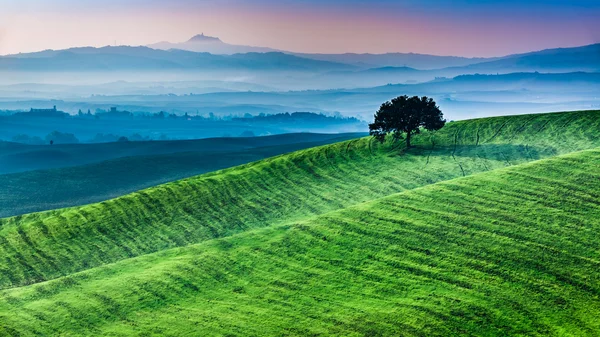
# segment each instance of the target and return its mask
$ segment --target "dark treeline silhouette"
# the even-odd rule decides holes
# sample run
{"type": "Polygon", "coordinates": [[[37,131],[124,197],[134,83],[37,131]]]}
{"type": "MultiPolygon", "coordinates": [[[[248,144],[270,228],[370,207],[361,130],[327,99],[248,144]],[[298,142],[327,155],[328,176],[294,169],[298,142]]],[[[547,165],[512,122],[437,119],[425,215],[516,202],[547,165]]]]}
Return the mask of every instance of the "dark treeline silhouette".
{"type": "Polygon", "coordinates": [[[125,110],[118,110],[115,106],[108,109],[98,109],[93,113],[89,109],[84,113],[80,108],[77,114],[72,115],[63,111],[57,110],[56,106],[52,109],[37,109],[33,108],[28,111],[12,110],[2,110],[0,116],[20,118],[84,118],[107,119],[123,119],[140,118],[163,119],[177,119],[188,120],[192,119],[209,120],[231,120],[246,121],[250,119],[261,121],[296,120],[340,120],[356,122],[360,121],[354,117],[345,117],[338,113],[332,116],[321,113],[309,112],[300,112],[268,114],[262,113],[254,115],[246,113],[241,116],[231,114],[218,116],[213,113],[202,115],[195,113],[190,113],[186,112],[182,114],[169,113],[164,111],[154,113],[144,112],[132,112],[125,110]]]}
{"type": "Polygon", "coordinates": [[[55,144],[76,143],[101,143],[123,141],[136,141],[192,139],[219,137],[247,137],[294,132],[338,133],[349,132],[367,132],[367,123],[355,118],[309,112],[302,112],[271,114],[261,113],[257,114],[229,115],[225,116],[209,113],[202,115],[195,113],[170,113],[163,111],[152,113],[136,113],[114,107],[106,109],[97,109],[93,112],[88,109],[80,110],[73,115],[54,109],[33,109],[0,115],[0,140],[36,145],[48,144],[51,139],[55,144]]]}
{"type": "Polygon", "coordinates": [[[30,136],[26,134],[20,134],[15,136],[10,139],[13,142],[27,144],[31,145],[54,144],[74,144],[79,143],[79,139],[75,135],[71,133],[65,133],[57,131],[53,131],[48,134],[43,138],[36,136],[30,136]]]}
{"type": "Polygon", "coordinates": [[[283,122],[306,121],[313,121],[332,120],[352,122],[360,122],[357,118],[353,117],[344,117],[339,115],[335,116],[328,116],[323,114],[319,114],[308,112],[296,112],[292,113],[284,113],[267,115],[261,114],[257,116],[246,116],[243,118],[232,118],[237,121],[242,121],[250,119],[254,121],[261,122],[283,122]]]}

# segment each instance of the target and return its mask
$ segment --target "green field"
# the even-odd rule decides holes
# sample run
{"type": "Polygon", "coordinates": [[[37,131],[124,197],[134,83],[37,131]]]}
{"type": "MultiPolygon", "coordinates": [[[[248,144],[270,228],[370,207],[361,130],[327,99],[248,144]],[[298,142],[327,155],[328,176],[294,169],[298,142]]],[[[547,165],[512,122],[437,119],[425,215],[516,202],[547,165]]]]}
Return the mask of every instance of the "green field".
{"type": "MultiPolygon", "coordinates": [[[[64,160],[63,165],[69,166],[46,170],[38,170],[0,175],[0,217],[5,217],[47,210],[99,202],[163,183],[246,163],[293,151],[355,138],[360,134],[326,135],[322,134],[289,134],[276,136],[245,138],[241,139],[233,138],[211,139],[193,141],[143,142],[133,142],[125,144],[123,148],[118,148],[119,143],[95,144],[84,144],[73,147],[68,154],[54,155],[60,157],[78,158],[78,161],[64,160]],[[103,159],[111,155],[118,158],[72,167],[67,165],[76,162],[103,159]],[[81,157],[86,148],[89,148],[88,155],[81,157]],[[166,151],[175,151],[172,153],[162,153],[166,151]]],[[[43,166],[46,161],[43,157],[27,163],[43,166]]]]}
{"type": "Polygon", "coordinates": [[[411,335],[417,336],[448,335],[596,335],[600,330],[600,246],[597,239],[600,234],[600,150],[591,150],[436,184],[391,196],[305,221],[251,231],[226,238],[131,259],[46,283],[1,292],[0,310],[5,333],[30,335],[61,334],[172,336],[191,335],[347,335],[368,336],[411,335]]]}
{"type": "Polygon", "coordinates": [[[139,156],[152,156],[191,152],[210,154],[238,152],[249,149],[302,143],[329,142],[339,138],[359,137],[362,133],[323,134],[312,133],[291,133],[286,134],[256,137],[210,138],[189,140],[139,141],[99,143],[40,145],[29,145],[17,143],[0,141],[0,174],[7,174],[11,173],[86,165],[121,158],[139,156]]]}
{"type": "Polygon", "coordinates": [[[450,123],[437,133],[423,133],[414,139],[415,148],[406,151],[400,142],[380,145],[368,137],[304,150],[151,188],[98,204],[8,218],[0,221],[0,325],[8,335],[309,335],[597,335],[600,331],[600,262],[598,236],[600,229],[600,150],[590,150],[600,146],[600,111],[588,111],[479,119],[450,123]]]}

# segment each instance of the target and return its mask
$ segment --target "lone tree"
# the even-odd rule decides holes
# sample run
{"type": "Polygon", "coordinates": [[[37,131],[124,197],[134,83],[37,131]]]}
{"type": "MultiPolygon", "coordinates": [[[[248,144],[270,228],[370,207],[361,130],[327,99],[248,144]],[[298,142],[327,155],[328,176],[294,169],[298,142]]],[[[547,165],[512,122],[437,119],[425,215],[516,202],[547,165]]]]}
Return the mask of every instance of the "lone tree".
{"type": "Polygon", "coordinates": [[[424,96],[420,98],[417,96],[409,97],[404,95],[383,103],[375,115],[375,119],[373,123],[369,124],[370,134],[383,143],[388,132],[393,134],[394,139],[402,139],[402,134],[406,134],[406,142],[408,149],[411,145],[411,135],[420,133],[420,128],[422,127],[430,131],[439,130],[445,125],[445,120],[441,111],[433,99],[424,96]]]}

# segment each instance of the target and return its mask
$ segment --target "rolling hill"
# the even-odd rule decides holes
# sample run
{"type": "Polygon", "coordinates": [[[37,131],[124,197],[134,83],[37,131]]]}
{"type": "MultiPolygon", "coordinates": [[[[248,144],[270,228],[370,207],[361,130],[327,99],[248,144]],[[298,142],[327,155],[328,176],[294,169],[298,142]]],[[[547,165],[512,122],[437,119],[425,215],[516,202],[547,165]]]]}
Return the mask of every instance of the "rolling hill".
{"type": "Polygon", "coordinates": [[[482,62],[465,66],[458,69],[458,73],[468,74],[474,71],[486,73],[495,73],[532,72],[536,71],[554,73],[583,71],[586,72],[595,72],[600,65],[600,43],[580,47],[551,49],[522,54],[510,55],[499,59],[482,62]]]}
{"type": "Polygon", "coordinates": [[[143,156],[150,156],[189,152],[195,152],[207,154],[221,154],[229,152],[239,152],[254,148],[303,143],[335,141],[340,137],[359,137],[361,133],[337,134],[295,133],[256,137],[225,137],[188,140],[146,141],[117,142],[86,144],[29,145],[11,142],[0,142],[0,174],[83,165],[126,157],[143,156]]]}
{"type": "Polygon", "coordinates": [[[345,63],[363,68],[400,67],[407,67],[416,68],[422,70],[430,70],[441,69],[451,67],[460,67],[485,62],[494,61],[500,58],[473,58],[450,56],[443,56],[413,53],[358,54],[354,53],[336,54],[317,54],[295,53],[298,56],[317,60],[341,63],[345,63]]]}
{"type": "Polygon", "coordinates": [[[430,77],[481,73],[546,72],[554,73],[569,72],[596,72],[600,66],[600,44],[569,48],[558,48],[493,58],[468,58],[445,56],[393,53],[376,55],[368,54],[304,54],[275,51],[269,49],[227,45],[219,41],[205,41],[187,42],[178,49],[166,48],[166,45],[153,45],[156,49],[140,46],[108,46],[99,48],[89,47],[72,48],[63,50],[47,50],[39,52],[0,56],[0,71],[17,72],[30,72],[34,71],[55,72],[141,71],[145,72],[154,71],[208,71],[212,70],[225,71],[298,71],[312,73],[319,73],[337,71],[367,70],[373,68],[414,68],[427,71],[430,77]]]}
{"type": "Polygon", "coordinates": [[[464,66],[480,62],[496,60],[498,58],[472,58],[449,56],[444,56],[410,53],[361,54],[351,53],[333,54],[296,53],[264,47],[237,45],[227,43],[216,37],[208,36],[202,33],[195,36],[184,42],[176,43],[164,41],[148,45],[147,47],[162,50],[170,50],[174,49],[215,54],[223,54],[228,55],[242,53],[253,53],[282,52],[303,58],[315,60],[346,64],[363,69],[367,68],[388,67],[400,67],[407,66],[422,69],[436,69],[457,66],[464,66]]]}
{"type": "Polygon", "coordinates": [[[40,52],[0,56],[0,71],[21,72],[84,71],[157,71],[164,72],[168,71],[233,70],[238,71],[242,70],[253,71],[269,70],[288,71],[328,71],[350,69],[356,68],[347,64],[309,59],[279,52],[234,54],[230,55],[216,55],[175,49],[166,51],[143,47],[121,46],[108,46],[100,48],[88,47],[81,47],[62,50],[48,50],[40,52]]]}
{"type": "MultiPolygon", "coordinates": [[[[203,179],[220,180],[229,203],[242,203],[253,209],[245,195],[227,193],[228,175],[244,176],[244,171],[263,171],[263,188],[274,182],[266,178],[275,173],[277,161],[294,162],[307,180],[341,181],[324,176],[349,167],[346,173],[359,169],[361,161],[369,161],[371,170],[362,171],[349,181],[360,194],[378,194],[374,190],[386,190],[389,196],[357,205],[336,185],[322,185],[319,193],[308,184],[297,186],[294,201],[309,207],[311,198],[322,199],[327,197],[323,187],[331,186],[335,201],[344,203],[345,209],[298,219],[284,212],[284,197],[267,192],[262,216],[277,208],[288,221],[181,248],[169,249],[64,277],[62,279],[0,292],[0,331],[9,335],[345,335],[346,336],[595,335],[600,331],[600,150],[585,151],[490,171],[401,192],[401,180],[405,184],[415,180],[415,175],[429,175],[431,182],[454,176],[442,163],[452,162],[454,170],[465,174],[503,166],[495,160],[515,163],[527,161],[517,155],[521,151],[544,150],[547,156],[598,145],[598,135],[585,127],[594,122],[598,126],[599,112],[495,118],[450,124],[448,129],[435,135],[434,152],[425,148],[432,135],[421,136],[421,147],[401,155],[390,145],[369,150],[369,142],[363,139],[288,155],[177,183],[152,190],[157,194],[175,192],[203,179]],[[397,163],[391,177],[372,167],[382,160],[385,167],[397,163]],[[311,168],[320,152],[324,166],[311,168]],[[423,172],[403,170],[418,162],[423,172]],[[435,149],[447,146],[450,148],[438,153],[435,149]]],[[[100,226],[91,211],[102,212],[103,205],[57,212],[66,227],[63,243],[69,250],[51,250],[39,238],[60,235],[60,228],[42,225],[46,213],[3,223],[3,246],[19,238],[5,236],[7,229],[18,227],[21,238],[28,238],[33,253],[29,270],[40,272],[45,259],[55,270],[64,269],[69,253],[73,260],[85,259],[83,236],[105,235],[93,243],[105,258],[115,250],[107,249],[114,234],[100,226]],[[89,225],[77,224],[77,218],[86,218],[89,225]]],[[[131,243],[152,242],[142,232],[146,229],[160,230],[159,223],[131,225],[119,242],[129,258],[136,254],[131,243]]],[[[159,209],[170,200],[154,199],[155,212],[147,213],[125,197],[119,202],[130,207],[112,210],[113,220],[120,215],[161,217],[159,209]]],[[[5,258],[13,269],[27,259],[24,250],[13,260],[5,258]]],[[[206,200],[216,207],[230,207],[213,197],[206,200]]],[[[189,233],[194,230],[181,223],[173,231],[189,233]]],[[[251,185],[233,185],[237,191],[251,191],[251,185]]],[[[244,221],[251,220],[240,210],[236,212],[244,221]]],[[[290,183],[297,172],[284,176],[290,183]]],[[[152,202],[149,190],[143,201],[152,202]]],[[[5,269],[2,274],[16,277],[5,269]]]]}
{"type": "Polygon", "coordinates": [[[141,46],[137,47],[129,46],[84,47],[0,56],[0,71],[22,72],[33,71],[114,71],[133,70],[137,71],[176,70],[245,70],[249,71],[266,70],[323,72],[328,71],[353,70],[388,67],[408,67],[437,72],[439,76],[445,74],[454,76],[463,74],[486,73],[538,72],[575,72],[579,71],[594,72],[600,67],[600,44],[569,48],[551,49],[488,59],[395,53],[375,55],[367,54],[303,54],[274,51],[267,49],[239,46],[239,53],[232,53],[237,47],[210,40],[206,42],[188,42],[191,48],[168,49],[163,46],[157,49],[141,46]],[[223,47],[230,52],[216,52],[211,46],[223,47]]]}
{"type": "Polygon", "coordinates": [[[487,58],[473,58],[450,56],[443,56],[413,53],[359,54],[355,53],[333,54],[298,53],[276,50],[264,47],[256,47],[228,44],[217,38],[202,34],[195,36],[183,43],[162,42],[150,45],[148,47],[165,51],[174,49],[215,54],[258,53],[280,52],[306,59],[349,65],[361,69],[389,67],[409,67],[424,70],[440,70],[446,68],[459,68],[465,71],[459,74],[470,74],[477,70],[493,73],[500,72],[531,72],[535,71],[550,72],[596,71],[599,65],[600,44],[595,44],[577,47],[548,49],[526,53],[487,58]]]}
{"type": "Polygon", "coordinates": [[[576,151],[600,146],[600,137],[597,132],[600,125],[600,111],[577,112],[489,118],[451,123],[435,134],[425,133],[415,139],[416,148],[404,152],[400,143],[379,144],[365,138],[309,149],[162,185],[96,204],[20,216],[1,220],[0,226],[0,287],[7,288],[50,280],[77,272],[154,252],[229,236],[257,228],[280,225],[337,210],[378,198],[442,181],[576,151]]]}
{"type": "Polygon", "coordinates": [[[470,75],[462,75],[451,78],[445,78],[430,82],[407,85],[403,84],[394,84],[370,88],[356,89],[352,92],[386,92],[395,93],[401,90],[413,93],[424,91],[435,94],[444,94],[478,92],[488,92],[498,94],[508,91],[526,91],[540,95],[559,90],[563,93],[578,92],[576,93],[595,92],[600,89],[600,73],[587,73],[583,72],[567,73],[533,73],[517,73],[493,75],[484,75],[480,74],[470,75]]]}
{"type": "Polygon", "coordinates": [[[27,152],[27,157],[38,161],[27,161],[28,167],[55,164],[67,166],[49,170],[38,170],[0,175],[0,217],[5,217],[34,212],[98,202],[167,182],[246,163],[288,152],[355,138],[365,134],[289,134],[274,136],[242,138],[229,138],[186,141],[169,141],[92,144],[69,146],[58,146],[54,152],[46,145],[47,157],[42,150],[27,152]],[[69,166],[73,162],[96,161],[83,166],[69,166]],[[107,156],[112,156],[112,159],[106,160],[107,156]],[[50,156],[56,160],[47,160],[50,156]]]}

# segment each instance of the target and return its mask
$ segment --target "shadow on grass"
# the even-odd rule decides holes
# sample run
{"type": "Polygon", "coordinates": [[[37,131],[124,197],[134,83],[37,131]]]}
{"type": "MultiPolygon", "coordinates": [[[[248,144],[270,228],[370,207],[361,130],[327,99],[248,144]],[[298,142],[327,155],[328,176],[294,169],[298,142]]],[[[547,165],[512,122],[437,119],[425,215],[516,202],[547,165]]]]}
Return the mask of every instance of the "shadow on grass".
{"type": "Polygon", "coordinates": [[[487,144],[483,145],[471,145],[433,146],[435,147],[421,145],[413,146],[409,149],[403,148],[394,151],[399,154],[408,154],[416,156],[445,156],[443,155],[465,158],[481,158],[497,160],[516,159],[537,160],[558,155],[559,151],[555,148],[537,146],[519,145],[509,144],[487,144]]]}

